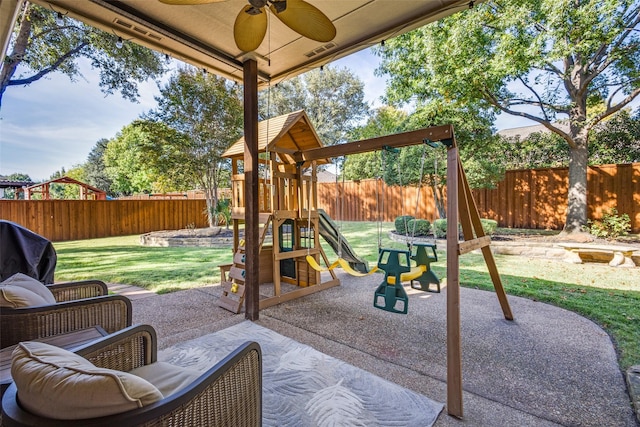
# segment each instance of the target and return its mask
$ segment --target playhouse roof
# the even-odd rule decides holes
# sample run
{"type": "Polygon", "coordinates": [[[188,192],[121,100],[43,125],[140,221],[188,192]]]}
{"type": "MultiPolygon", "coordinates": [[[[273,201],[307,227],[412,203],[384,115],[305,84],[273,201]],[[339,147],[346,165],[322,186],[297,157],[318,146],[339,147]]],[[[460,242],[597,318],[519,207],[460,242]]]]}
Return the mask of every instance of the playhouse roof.
{"type": "MultiPolygon", "coordinates": [[[[296,162],[292,154],[314,148],[324,147],[304,110],[294,112],[259,122],[258,127],[258,151],[263,152],[267,151],[277,154],[282,162],[291,164],[296,162]]],[[[223,157],[230,158],[244,157],[245,147],[244,135],[223,153],[223,157]]],[[[320,163],[324,163],[321,159],[320,163]]]]}

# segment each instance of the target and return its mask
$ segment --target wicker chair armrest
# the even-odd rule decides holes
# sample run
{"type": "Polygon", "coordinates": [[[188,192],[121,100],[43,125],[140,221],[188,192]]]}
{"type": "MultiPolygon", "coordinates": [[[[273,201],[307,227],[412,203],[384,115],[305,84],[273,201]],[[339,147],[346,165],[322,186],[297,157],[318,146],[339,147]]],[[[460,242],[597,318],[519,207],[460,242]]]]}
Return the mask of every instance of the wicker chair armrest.
{"type": "Polygon", "coordinates": [[[116,416],[119,423],[122,416],[122,425],[203,425],[253,427],[262,426],[262,354],[258,342],[245,342],[222,360],[203,374],[188,387],[179,392],[149,406],[116,416]]]}
{"type": "Polygon", "coordinates": [[[5,393],[2,399],[2,418],[4,427],[51,425],[73,427],[88,426],[152,426],[167,425],[256,427],[262,425],[262,357],[259,345],[254,342],[246,342],[183,390],[151,405],[120,414],[93,419],[62,421],[42,418],[24,411],[18,403],[16,386],[12,384],[5,393]]]}
{"type": "Polygon", "coordinates": [[[86,280],[82,281],[65,282],[46,285],[47,287],[53,294],[57,302],[69,301],[94,297],[108,295],[108,287],[103,281],[97,280],[86,280]]]}
{"type": "Polygon", "coordinates": [[[134,325],[75,349],[75,352],[93,363],[95,366],[127,372],[133,369],[153,363],[157,360],[157,336],[155,331],[150,325],[134,325]]]}
{"type": "Polygon", "coordinates": [[[95,326],[100,326],[108,333],[112,333],[132,325],[132,307],[129,299],[120,295],[107,295],[98,297],[66,302],[43,306],[18,308],[0,308],[0,344],[2,348],[16,344],[21,341],[32,340],[88,328],[95,326]]]}

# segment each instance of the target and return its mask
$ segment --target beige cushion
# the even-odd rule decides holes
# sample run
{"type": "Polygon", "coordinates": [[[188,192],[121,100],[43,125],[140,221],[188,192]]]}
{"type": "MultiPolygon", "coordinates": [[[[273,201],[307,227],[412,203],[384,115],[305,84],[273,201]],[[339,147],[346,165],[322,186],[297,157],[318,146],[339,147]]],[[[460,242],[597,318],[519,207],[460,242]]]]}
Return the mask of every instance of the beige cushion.
{"type": "Polygon", "coordinates": [[[22,273],[17,273],[0,283],[0,306],[14,308],[47,305],[55,304],[56,300],[52,293],[47,287],[37,280],[22,273]]]}
{"type": "Polygon", "coordinates": [[[196,370],[177,366],[164,362],[156,362],[148,365],[133,369],[128,373],[141,377],[158,388],[164,397],[170,396],[191,384],[203,374],[196,370]]]}
{"type": "Polygon", "coordinates": [[[44,343],[34,342],[23,342],[18,345],[12,354],[12,362],[11,373],[17,388],[20,401],[27,411],[47,418],[60,419],[79,419],[92,418],[119,413],[145,406],[162,399],[162,395],[158,389],[140,377],[123,372],[96,367],[87,360],[76,354],[44,343]]]}

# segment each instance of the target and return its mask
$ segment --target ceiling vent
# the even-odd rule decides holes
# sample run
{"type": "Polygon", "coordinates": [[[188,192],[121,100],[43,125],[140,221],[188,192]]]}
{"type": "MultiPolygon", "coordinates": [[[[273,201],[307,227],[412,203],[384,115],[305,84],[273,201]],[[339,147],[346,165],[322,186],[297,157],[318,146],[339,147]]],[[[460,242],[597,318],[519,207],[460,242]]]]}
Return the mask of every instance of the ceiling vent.
{"type": "Polygon", "coordinates": [[[305,53],[306,57],[311,58],[317,55],[333,48],[336,47],[336,43],[330,42],[315,49],[309,52],[305,53]]]}
{"type": "Polygon", "coordinates": [[[162,39],[159,35],[148,32],[146,29],[138,27],[134,25],[119,18],[116,18],[113,22],[118,25],[129,30],[133,30],[137,33],[158,41],[162,39]]]}

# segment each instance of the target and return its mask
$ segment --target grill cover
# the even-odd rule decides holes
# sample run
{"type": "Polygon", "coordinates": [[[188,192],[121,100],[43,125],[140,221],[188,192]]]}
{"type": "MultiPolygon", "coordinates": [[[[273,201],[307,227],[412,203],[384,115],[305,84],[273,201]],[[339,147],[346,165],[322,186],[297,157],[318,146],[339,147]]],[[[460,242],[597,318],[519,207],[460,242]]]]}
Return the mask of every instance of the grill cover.
{"type": "Polygon", "coordinates": [[[57,261],[57,255],[51,242],[45,238],[13,222],[0,219],[0,281],[7,279],[16,273],[22,273],[34,278],[45,284],[50,284],[54,282],[54,273],[57,261]]]}

